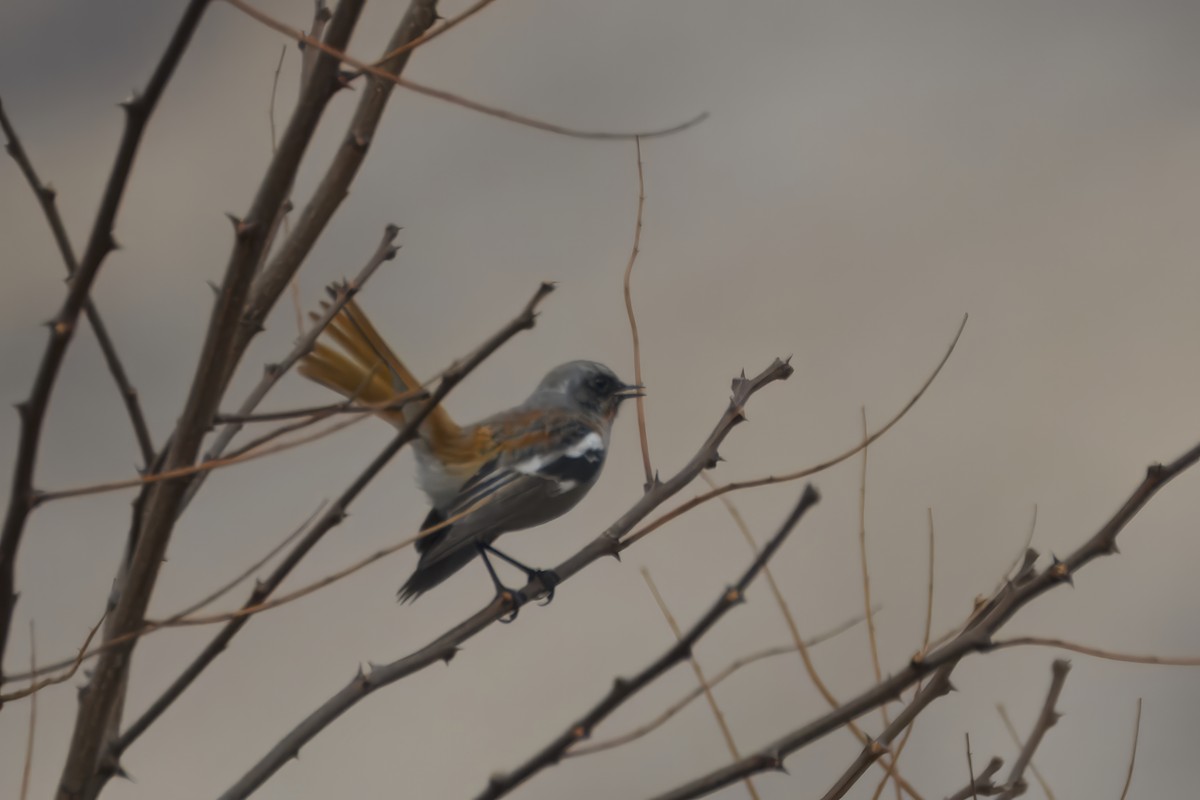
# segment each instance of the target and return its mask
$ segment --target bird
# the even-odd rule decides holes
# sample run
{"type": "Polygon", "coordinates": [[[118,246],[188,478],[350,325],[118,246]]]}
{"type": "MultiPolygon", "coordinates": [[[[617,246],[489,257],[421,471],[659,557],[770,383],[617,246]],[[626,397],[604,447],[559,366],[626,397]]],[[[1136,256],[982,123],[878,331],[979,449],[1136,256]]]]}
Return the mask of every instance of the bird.
{"type": "MultiPolygon", "coordinates": [[[[449,578],[480,555],[498,595],[510,595],[514,612],[527,599],[502,584],[488,555],[494,555],[525,573],[527,579],[539,578],[550,602],[559,577],[550,570],[532,569],[493,547],[501,534],[541,525],[570,511],[596,483],[604,466],[616,413],[624,400],[645,395],[641,385],[623,383],[609,367],[595,361],[574,360],[549,370],[524,402],[468,425],[458,425],[439,403],[421,423],[414,444],[418,484],[433,505],[420,529],[443,526],[416,541],[419,560],[414,572],[398,591],[399,602],[411,602],[449,578]]],[[[401,430],[422,402],[419,382],[380,335],[360,306],[350,298],[334,316],[299,366],[299,373],[361,405],[379,407],[375,414],[401,430]],[[397,399],[414,392],[410,400],[397,399]]]]}

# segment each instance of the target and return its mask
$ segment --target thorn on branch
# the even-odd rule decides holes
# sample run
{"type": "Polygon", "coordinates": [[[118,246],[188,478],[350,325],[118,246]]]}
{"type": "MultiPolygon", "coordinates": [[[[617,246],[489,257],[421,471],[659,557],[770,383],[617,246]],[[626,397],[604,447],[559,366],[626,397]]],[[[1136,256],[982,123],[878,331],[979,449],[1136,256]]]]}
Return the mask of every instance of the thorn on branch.
{"type": "Polygon", "coordinates": [[[1073,578],[1066,563],[1054,557],[1053,563],[1050,569],[1050,573],[1052,577],[1061,582],[1064,582],[1074,587],[1073,578]]]}

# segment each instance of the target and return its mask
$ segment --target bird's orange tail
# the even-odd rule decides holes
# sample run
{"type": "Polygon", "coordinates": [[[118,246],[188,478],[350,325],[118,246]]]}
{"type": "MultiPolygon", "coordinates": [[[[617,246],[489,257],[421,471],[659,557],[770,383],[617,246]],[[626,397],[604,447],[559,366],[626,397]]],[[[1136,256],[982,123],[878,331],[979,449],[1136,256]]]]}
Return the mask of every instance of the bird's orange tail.
{"type": "MultiPolygon", "coordinates": [[[[314,349],[300,361],[299,371],[302,375],[366,406],[386,406],[398,395],[419,388],[421,384],[399,359],[378,333],[366,315],[351,299],[328,325],[314,349]]],[[[441,406],[433,410],[422,425],[424,435],[443,442],[457,438],[460,429],[441,406]]],[[[406,425],[405,410],[411,410],[411,405],[405,404],[398,409],[390,408],[376,413],[397,427],[406,425]]]]}

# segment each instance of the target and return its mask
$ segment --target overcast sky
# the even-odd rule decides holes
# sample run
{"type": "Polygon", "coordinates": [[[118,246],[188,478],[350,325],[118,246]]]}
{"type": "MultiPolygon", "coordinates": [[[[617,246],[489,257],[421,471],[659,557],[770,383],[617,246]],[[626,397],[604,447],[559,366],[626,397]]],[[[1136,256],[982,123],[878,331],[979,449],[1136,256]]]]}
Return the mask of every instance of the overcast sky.
{"type": "MultiPolygon", "coordinates": [[[[971,317],[957,351],[925,399],[869,453],[865,519],[884,673],[897,671],[919,646],[925,620],[927,508],[937,528],[935,634],[959,622],[1019,553],[1036,503],[1038,552],[1066,555],[1104,523],[1155,460],[1168,461],[1196,443],[1200,425],[1200,5],[1190,1],[786,2],[502,0],[412,57],[408,77],[516,112],[587,130],[643,131],[711,112],[695,130],[643,143],[647,200],[633,292],[642,336],[651,458],[665,476],[690,457],[723,410],[731,377],[791,354],[796,375],[761,392],[723,450],[718,481],[796,470],[841,452],[861,438],[860,407],[875,428],[906,403],[942,355],[964,313],[971,317]]],[[[638,202],[634,144],[554,137],[398,89],[353,190],[300,273],[303,305],[315,308],[323,283],[359,271],[389,221],[403,226],[401,254],[374,277],[361,302],[416,373],[431,375],[513,316],[542,279],[560,283],[533,331],[519,335],[454,393],[446,405],[463,422],[519,402],[548,368],[575,357],[601,360],[633,379],[621,284],[638,202]]],[[[603,694],[614,676],[638,671],[673,640],[638,572],[645,565],[685,627],[745,568],[750,554],[724,508],[713,502],[661,529],[612,562],[596,563],[561,588],[554,603],[475,637],[456,658],[379,692],[333,724],[259,792],[262,798],[473,797],[492,772],[515,766],[603,694]]],[[[161,443],[180,412],[232,237],[224,213],[246,211],[270,153],[269,97],[283,38],[219,2],[212,6],[148,130],[115,232],[123,248],[106,260],[94,292],[161,443]]],[[[492,590],[477,564],[410,607],[393,603],[415,560],[408,550],[325,591],[252,621],[231,648],[124,758],[135,782],[113,781],[106,798],[213,798],[366,662],[399,659],[482,606],[492,590]]],[[[184,3],[7,0],[0,36],[0,94],[81,250],[120,132],[118,101],[145,82],[184,3]]],[[[1121,557],[1102,560],[1019,614],[1006,629],[1143,654],[1199,655],[1200,473],[1189,473],[1161,493],[1121,536],[1121,557]]],[[[1054,727],[1035,758],[1058,797],[1119,797],[1138,696],[1145,702],[1132,797],[1181,797],[1194,790],[1200,671],[1074,658],[1054,727]]],[[[165,617],[237,574],[352,480],[390,437],[390,427],[373,420],[306,448],[216,474],[177,527],[150,613],[165,617]]],[[[28,664],[28,621],[35,618],[40,660],[71,656],[98,615],[126,537],[131,492],[51,503],[32,515],[17,566],[20,596],[6,670],[28,664]]],[[[993,706],[1003,702],[1023,736],[1031,727],[1049,682],[1053,651],[1026,649],[967,659],[954,674],[957,691],[922,714],[900,769],[930,799],[964,785],[963,732],[970,732],[977,766],[1015,751],[993,706]]],[[[0,223],[6,289],[0,296],[1,407],[25,397],[61,296],[63,269],[33,198],[10,159],[0,160],[0,223]]],[[[46,490],[132,476],[138,454],[120,403],[87,330],[69,351],[47,421],[36,484],[46,490]]],[[[816,634],[862,611],[858,542],[859,458],[815,478],[824,498],[773,563],[803,633],[816,634]]],[[[522,798],[645,798],[730,760],[710,711],[699,702],[640,743],[567,763],[532,780],[522,798]]],[[[427,509],[404,453],[371,486],[286,586],[295,588],[413,533],[427,509]]],[[[622,414],[602,482],[569,517],[501,540],[521,560],[550,567],[573,553],[640,496],[643,479],[633,414],[622,414]]],[[[748,666],[716,690],[739,747],[747,753],[828,709],[793,656],[748,666]]],[[[764,584],[696,650],[707,672],[790,637],[764,584]]],[[[788,760],[789,774],[760,777],[762,797],[819,797],[859,751],[851,735],[838,731],[788,760]]],[[[207,629],[156,633],[138,646],[127,717],[148,705],[214,633],[207,629]]],[[[83,676],[39,695],[33,798],[54,792],[83,676]]],[[[855,629],[813,653],[830,690],[844,700],[874,682],[865,630],[855,629]]],[[[232,408],[297,334],[291,304],[282,304],[246,358],[224,407],[232,408]]],[[[681,666],[596,732],[606,738],[643,723],[696,684],[681,666]]],[[[761,542],[772,532],[802,488],[793,484],[732,495],[761,542]]],[[[295,197],[302,203],[342,137],[353,93],[336,98],[305,163],[295,197]]],[[[16,796],[26,734],[26,702],[0,712],[0,795],[16,796]]],[[[379,55],[403,4],[370,3],[350,50],[364,59],[379,55]]],[[[272,409],[328,400],[328,392],[289,375],[267,402],[272,409]]],[[[281,126],[296,92],[299,58],[287,47],[275,116],[281,126]]],[[[18,422],[11,412],[0,427],[0,486],[9,480],[18,422]]],[[[310,2],[259,3],[297,28],[309,25],[310,2]]],[[[869,799],[881,774],[873,771],[848,796],[869,799]]]]}

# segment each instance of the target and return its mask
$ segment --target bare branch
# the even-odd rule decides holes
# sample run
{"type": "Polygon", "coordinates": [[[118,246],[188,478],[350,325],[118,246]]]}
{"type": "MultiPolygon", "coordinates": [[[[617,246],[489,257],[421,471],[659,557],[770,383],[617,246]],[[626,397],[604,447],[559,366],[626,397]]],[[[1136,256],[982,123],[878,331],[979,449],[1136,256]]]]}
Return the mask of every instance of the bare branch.
{"type": "Polygon", "coordinates": [[[1010,800],[1024,793],[1026,786],[1024,779],[1024,772],[1031,762],[1033,756],[1049,728],[1053,726],[1061,716],[1055,708],[1067,675],[1070,669],[1070,662],[1058,658],[1052,665],[1052,681],[1041,711],[1032,732],[1027,739],[1011,769],[1003,791],[1000,795],[1000,800],[1010,800]]]}
{"type": "MultiPolygon", "coordinates": [[[[642,230],[642,221],[645,198],[643,170],[640,145],[640,139],[635,138],[637,161],[639,192],[635,231],[631,253],[624,274],[623,287],[624,297],[632,338],[634,369],[634,383],[643,386],[639,333],[632,303],[631,288],[631,280],[632,270],[639,253],[640,238],[642,230]]],[[[648,491],[655,481],[649,453],[644,398],[639,396],[635,397],[639,435],[645,475],[645,486],[648,491]]]]}
{"type": "MultiPolygon", "coordinates": [[[[235,222],[235,240],[187,398],[167,450],[164,468],[168,470],[193,465],[239,355],[235,347],[236,333],[244,321],[247,296],[272,223],[288,194],[299,164],[326,106],[338,87],[338,63],[322,56],[292,116],[245,218],[235,222]]],[[[93,679],[83,694],[59,789],[64,799],[94,795],[118,765],[100,762],[107,732],[124,694],[125,679],[135,640],[105,652],[98,661],[93,679]]],[[[189,482],[181,480],[155,484],[147,494],[131,558],[125,563],[120,594],[105,633],[110,639],[140,628],[189,482]]],[[[331,22],[327,36],[335,46],[344,47],[356,23],[363,0],[341,0],[331,22]]],[[[206,3],[194,0],[195,17],[206,3]]]]}
{"type": "MultiPolygon", "coordinates": [[[[0,709],[6,703],[29,696],[35,695],[46,687],[68,681],[75,675],[86,656],[89,645],[103,623],[105,616],[103,614],[90,630],[78,652],[77,656],[67,665],[67,671],[59,675],[37,681],[29,686],[5,695],[0,695],[0,709]]],[[[38,675],[38,668],[34,667],[31,671],[30,676],[38,675]]]]}
{"type": "MultiPolygon", "coordinates": [[[[21,800],[27,800],[30,786],[35,742],[37,714],[37,696],[32,694],[30,701],[29,721],[27,731],[27,740],[26,751],[23,764],[20,794],[21,800]]],[[[35,622],[31,619],[29,623],[30,641],[30,669],[32,674],[37,671],[36,640],[35,622]]]]}
{"type": "Polygon", "coordinates": [[[823,800],[835,800],[844,796],[866,771],[872,763],[880,758],[886,751],[891,742],[903,732],[928,705],[951,690],[949,677],[954,665],[946,665],[935,672],[933,678],[916,694],[911,702],[886,726],[877,739],[870,740],[856,759],[828,792],[824,796],[823,800]]]}
{"type": "MultiPolygon", "coordinates": [[[[764,577],[789,630],[795,650],[799,655],[807,675],[814,686],[831,708],[837,708],[839,703],[818,672],[800,632],[795,617],[769,567],[764,567],[764,577]]],[[[758,548],[749,528],[737,507],[729,497],[722,495],[720,498],[753,553],[757,554],[758,548]]],[[[885,782],[891,775],[896,775],[896,784],[914,798],[920,800],[920,796],[908,782],[894,771],[894,760],[886,760],[882,762],[885,772],[885,782]]],[[[869,746],[870,738],[852,720],[845,728],[864,746],[869,746]]],[[[711,486],[716,486],[706,471],[700,477],[711,486]]]]}
{"type": "Polygon", "coordinates": [[[681,800],[702,796],[739,780],[743,775],[776,768],[784,757],[895,697],[918,680],[945,665],[953,665],[970,653],[988,650],[993,635],[1021,608],[1044,593],[1073,579],[1073,575],[1094,559],[1116,553],[1116,537],[1158,491],[1200,460],[1200,443],[1168,465],[1155,464],[1148,469],[1144,478],[1109,521],[1064,560],[1038,573],[1029,558],[1019,574],[976,614],[971,625],[954,639],[920,659],[913,659],[900,671],[829,713],[781,737],[754,754],[691,781],[659,796],[656,800],[681,800]]]}
{"type": "MultiPolygon", "coordinates": [[[[997,704],[996,707],[1008,732],[1016,747],[1020,750],[1023,746],[1021,739],[1006,710],[1003,704],[997,704]]],[[[1046,781],[1032,760],[1029,763],[1029,768],[1039,783],[1047,799],[1048,800],[1055,800],[1054,794],[1046,781]]]]}
{"type": "MultiPolygon", "coordinates": [[[[704,694],[704,688],[698,686],[670,706],[648,723],[624,734],[608,739],[572,747],[563,757],[568,758],[587,755],[620,746],[636,740],[656,730],[689,704],[704,694]]],[[[744,667],[765,659],[797,652],[795,645],[781,645],[756,652],[733,661],[709,680],[708,685],[713,688],[744,667]]],[[[841,624],[830,630],[804,640],[804,646],[810,648],[846,631],[864,620],[861,615],[841,624]]]]}
{"type": "Polygon", "coordinates": [[[697,496],[653,520],[625,539],[625,546],[629,546],[644,536],[695,507],[727,492],[802,479],[823,471],[853,456],[888,432],[920,399],[931,385],[952,354],[968,320],[965,314],[962,322],[944,356],[919,390],[891,420],[864,441],[843,453],[819,464],[786,474],[730,483],[697,496]]]}
{"type": "MultiPolygon", "coordinates": [[[[863,439],[859,500],[859,528],[860,562],[862,577],[864,604],[873,672],[877,683],[883,678],[879,659],[877,637],[872,613],[871,590],[866,541],[866,485],[869,448],[867,442],[869,435],[865,406],[861,410],[861,416],[863,439]]],[[[880,707],[883,723],[885,728],[890,722],[886,704],[880,707]]]]}
{"type": "MultiPolygon", "coordinates": [[[[384,665],[372,665],[369,673],[359,672],[350,683],[319,706],[279,741],[222,797],[226,800],[245,797],[259,787],[298,752],[300,748],[341,715],[373,692],[435,663],[453,658],[463,643],[511,612],[520,600],[512,596],[495,598],[490,604],[423,647],[400,659],[384,665]]],[[[716,457],[717,449],[733,427],[745,419],[744,408],[750,397],[767,384],[790,377],[793,369],[785,362],[777,359],[760,374],[752,378],[740,377],[733,382],[733,395],[725,412],[699,450],[675,475],[647,492],[623,515],[582,549],[553,570],[560,578],[560,585],[585,567],[605,556],[615,556],[620,549],[622,537],[656,507],[682,489],[716,457]]],[[[547,590],[535,576],[517,594],[522,597],[538,597],[547,590]]]]}
{"type": "Polygon", "coordinates": [[[735,585],[723,591],[708,611],[670,649],[632,678],[617,678],[608,694],[590,710],[570,725],[550,743],[512,772],[492,776],[477,800],[493,800],[504,796],[541,770],[558,762],[569,747],[577,741],[587,738],[602,721],[636,694],[674,666],[690,657],[693,647],[734,605],[744,602],[746,589],[782,544],[807,510],[819,500],[818,492],[809,484],[787,520],[757,556],[735,585]]]}
{"type": "MultiPolygon", "coordinates": [[[[735,759],[740,757],[734,738],[723,713],[717,703],[712,690],[712,685],[706,677],[693,651],[689,649],[685,657],[691,665],[699,686],[708,703],[724,739],[731,756],[735,759]]],[[[657,604],[678,642],[685,638],[683,633],[654,582],[648,569],[643,566],[641,573],[657,604]]],[[[759,796],[752,780],[748,777],[744,782],[750,796],[758,800],[759,796]]]]}
{"type": "Polygon", "coordinates": [[[969,733],[964,733],[965,738],[966,756],[969,775],[969,785],[971,789],[973,800],[977,800],[978,796],[977,790],[975,785],[976,783],[972,761],[972,755],[970,746],[969,733]]]}
{"type": "Polygon", "coordinates": [[[1120,800],[1126,800],[1133,776],[1134,769],[1140,732],[1140,721],[1142,709],[1142,698],[1139,698],[1137,704],[1137,711],[1135,719],[1135,728],[1128,769],[1120,800]]]}
{"type": "MultiPolygon", "coordinates": [[[[93,301],[88,297],[84,302],[83,313],[92,329],[107,367],[114,380],[131,423],[143,461],[143,466],[148,468],[154,458],[155,451],[136,389],[132,386],[106,325],[93,301]]],[[[23,173],[42,209],[70,277],[78,271],[78,262],[56,204],[56,192],[41,181],[15,130],[8,119],[0,101],[0,126],[7,138],[7,150],[23,173]]]]}
{"type": "Polygon", "coordinates": [[[70,281],[66,298],[50,325],[50,336],[29,397],[18,406],[21,426],[8,509],[0,535],[0,685],[3,681],[2,669],[16,597],[15,588],[15,563],[26,520],[36,498],[33,476],[42,427],[51,393],[81,312],[104,259],[115,247],[113,232],[117,213],[145,127],[186,48],[207,4],[207,0],[191,0],[149,81],[143,94],[134,96],[121,105],[125,112],[125,127],[83,256],[70,281]]]}

